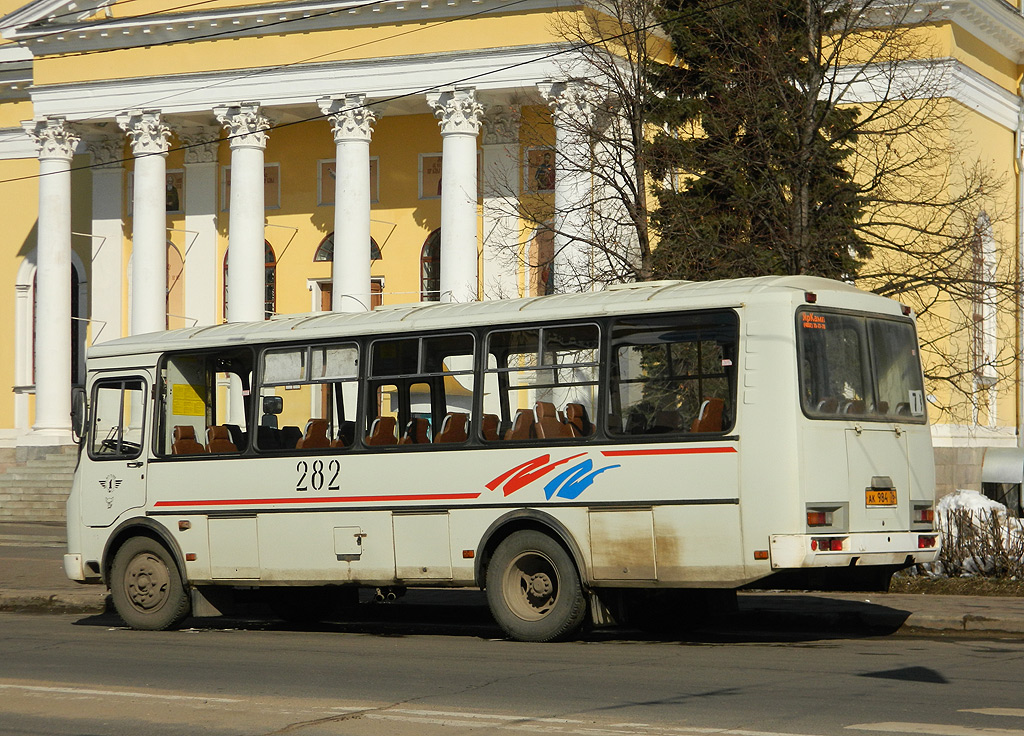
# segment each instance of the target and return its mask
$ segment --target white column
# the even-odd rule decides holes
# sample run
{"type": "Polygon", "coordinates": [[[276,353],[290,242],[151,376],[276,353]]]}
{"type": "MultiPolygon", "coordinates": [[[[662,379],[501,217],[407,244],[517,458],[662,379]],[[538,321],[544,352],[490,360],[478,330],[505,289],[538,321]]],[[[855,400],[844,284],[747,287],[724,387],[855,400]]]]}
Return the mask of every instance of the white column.
{"type": "Polygon", "coordinates": [[[498,106],[489,109],[482,121],[484,129],[483,140],[483,296],[490,299],[518,297],[517,267],[519,260],[518,248],[519,196],[521,175],[519,145],[519,132],[521,117],[519,106],[513,105],[508,107],[498,106]]]}
{"type": "Polygon", "coordinates": [[[121,136],[108,136],[87,140],[87,145],[92,157],[92,236],[91,343],[95,344],[122,336],[122,299],[123,285],[122,210],[124,169],[122,163],[125,142],[121,136]]]}
{"type": "Polygon", "coordinates": [[[215,324],[217,320],[216,304],[218,267],[217,262],[217,189],[219,129],[211,127],[188,127],[176,131],[184,146],[185,192],[184,204],[186,237],[185,266],[185,304],[186,326],[215,324]]]}
{"type": "Polygon", "coordinates": [[[476,99],[475,88],[465,87],[427,94],[427,100],[441,122],[442,150],[440,300],[450,302],[475,301],[478,297],[477,139],[483,107],[476,99]]]}
{"type": "Polygon", "coordinates": [[[260,105],[254,101],[233,105],[226,105],[214,109],[215,116],[228,132],[231,151],[231,191],[229,201],[229,248],[228,252],[227,315],[229,321],[257,321],[265,319],[265,219],[264,188],[264,155],[270,124],[268,119],[260,114],[260,105]]]}
{"type": "Polygon", "coordinates": [[[555,226],[554,243],[555,253],[552,276],[556,292],[565,292],[589,290],[592,286],[590,252],[584,241],[589,231],[589,213],[592,206],[592,187],[588,131],[592,127],[598,96],[592,88],[579,82],[546,82],[538,84],[539,91],[552,110],[556,134],[555,226]]]}
{"type": "Polygon", "coordinates": [[[317,100],[320,108],[331,123],[336,145],[334,239],[332,279],[332,311],[351,312],[369,311],[371,307],[370,254],[370,168],[369,146],[376,114],[366,106],[366,96],[358,94],[317,100]]]}
{"type": "Polygon", "coordinates": [[[34,433],[62,441],[70,432],[71,390],[71,356],[70,333],[71,311],[71,184],[70,166],[79,137],[71,131],[62,117],[50,117],[44,120],[23,123],[23,127],[36,143],[39,152],[40,166],[37,246],[35,364],[35,382],[36,392],[34,433]]]}
{"type": "Polygon", "coordinates": [[[117,122],[129,137],[134,157],[133,192],[132,272],[130,316],[130,328],[133,335],[165,330],[167,326],[166,303],[167,288],[166,176],[166,159],[171,131],[163,122],[159,110],[133,110],[117,116],[117,122]]]}

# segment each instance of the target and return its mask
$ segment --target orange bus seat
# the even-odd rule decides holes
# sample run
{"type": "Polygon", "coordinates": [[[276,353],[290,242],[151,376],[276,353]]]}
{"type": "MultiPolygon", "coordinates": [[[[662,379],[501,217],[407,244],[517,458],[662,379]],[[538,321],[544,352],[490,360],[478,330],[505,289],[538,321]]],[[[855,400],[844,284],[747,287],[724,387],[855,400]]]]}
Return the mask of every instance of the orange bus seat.
{"type": "Polygon", "coordinates": [[[446,415],[442,423],[440,431],[434,439],[434,443],[458,443],[466,441],[468,437],[469,414],[458,412],[453,412],[446,415]]]}
{"type": "Polygon", "coordinates": [[[489,441],[497,441],[499,438],[498,430],[500,418],[494,414],[483,414],[481,420],[481,432],[484,440],[489,441]]]}
{"type": "Polygon", "coordinates": [[[582,437],[589,436],[593,430],[593,426],[590,421],[584,405],[577,403],[568,403],[565,408],[565,413],[569,427],[575,437],[582,437]]]}
{"type": "Polygon", "coordinates": [[[506,432],[504,440],[524,440],[536,437],[535,428],[534,411],[527,409],[518,409],[512,427],[506,432]]]}
{"type": "Polygon", "coordinates": [[[310,419],[306,426],[304,435],[296,443],[296,449],[313,449],[328,448],[331,442],[327,436],[328,422],[324,419],[310,419]]]}
{"type": "Polygon", "coordinates": [[[425,418],[411,418],[407,424],[402,438],[398,444],[428,444],[429,440],[427,434],[429,423],[425,418]]]}
{"type": "Polygon", "coordinates": [[[698,416],[693,422],[691,426],[691,432],[715,432],[722,431],[723,419],[725,404],[723,400],[718,398],[708,398],[702,404],[698,416]]]}
{"type": "Polygon", "coordinates": [[[172,438],[172,454],[177,455],[198,454],[206,452],[205,448],[196,440],[195,428],[190,425],[177,425],[173,427],[172,438]]]}
{"type": "Polygon", "coordinates": [[[396,428],[397,424],[396,418],[392,416],[382,416],[374,419],[369,432],[365,439],[365,444],[369,446],[385,446],[397,444],[396,428]]]}
{"type": "Polygon", "coordinates": [[[536,432],[538,438],[550,439],[567,438],[572,436],[571,429],[566,425],[559,421],[555,407],[551,402],[538,401],[535,409],[536,419],[536,432]]]}
{"type": "Polygon", "coordinates": [[[212,425],[207,430],[207,436],[206,451],[210,453],[229,453],[237,452],[237,447],[230,440],[229,432],[226,427],[218,425],[212,425]]]}

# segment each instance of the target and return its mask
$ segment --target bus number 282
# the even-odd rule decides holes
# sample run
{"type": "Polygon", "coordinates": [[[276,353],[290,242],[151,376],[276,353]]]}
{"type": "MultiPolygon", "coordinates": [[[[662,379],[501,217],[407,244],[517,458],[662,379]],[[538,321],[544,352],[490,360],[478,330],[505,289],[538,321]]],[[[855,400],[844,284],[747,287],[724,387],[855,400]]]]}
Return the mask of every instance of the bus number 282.
{"type": "Polygon", "coordinates": [[[340,471],[340,462],[335,459],[326,464],[321,460],[314,460],[311,464],[301,460],[296,464],[296,469],[300,476],[295,488],[296,491],[306,491],[310,490],[319,491],[325,488],[331,491],[339,491],[338,478],[340,471]]]}

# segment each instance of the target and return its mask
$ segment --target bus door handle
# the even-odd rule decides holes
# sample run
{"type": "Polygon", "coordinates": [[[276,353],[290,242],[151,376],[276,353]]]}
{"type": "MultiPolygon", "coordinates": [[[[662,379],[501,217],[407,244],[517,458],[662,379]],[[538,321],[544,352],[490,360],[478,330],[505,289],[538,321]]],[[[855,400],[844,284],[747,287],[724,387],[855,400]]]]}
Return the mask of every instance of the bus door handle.
{"type": "Polygon", "coordinates": [[[138,468],[143,466],[143,462],[139,461],[136,461],[132,462],[128,462],[127,465],[128,468],[138,468]]]}

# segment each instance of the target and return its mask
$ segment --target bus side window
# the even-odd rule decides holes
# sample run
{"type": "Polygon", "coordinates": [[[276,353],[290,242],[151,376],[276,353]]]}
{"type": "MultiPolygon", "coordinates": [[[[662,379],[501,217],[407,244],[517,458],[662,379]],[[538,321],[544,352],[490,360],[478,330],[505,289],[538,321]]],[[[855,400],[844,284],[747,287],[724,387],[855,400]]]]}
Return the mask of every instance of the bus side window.
{"type": "Polygon", "coordinates": [[[625,436],[723,432],[731,428],[735,393],[736,349],[738,338],[738,319],[733,311],[698,313],[618,320],[613,326],[612,337],[611,395],[609,405],[608,430],[609,434],[625,436]]]}
{"type": "Polygon", "coordinates": [[[264,351],[261,361],[259,396],[261,415],[257,428],[256,447],[259,452],[291,451],[310,452],[327,449],[345,449],[353,443],[357,397],[359,348],[355,343],[303,345],[264,351]]]}
{"type": "Polygon", "coordinates": [[[161,430],[158,435],[158,453],[177,457],[204,456],[208,451],[205,446],[211,444],[208,435],[211,429],[217,427],[216,446],[221,448],[218,452],[243,452],[248,446],[248,398],[252,375],[252,353],[247,349],[233,349],[229,351],[177,353],[168,356],[162,367],[161,376],[163,383],[159,413],[161,430]],[[193,440],[205,449],[197,453],[187,437],[190,431],[193,440]]]}
{"type": "Polygon", "coordinates": [[[496,409],[502,413],[497,432],[482,428],[483,441],[518,441],[536,439],[548,442],[569,442],[590,437],[594,429],[589,419],[591,411],[597,404],[598,384],[598,360],[600,333],[596,324],[585,323],[573,325],[561,325],[522,330],[494,330],[488,335],[484,383],[485,409],[496,409]]]}

